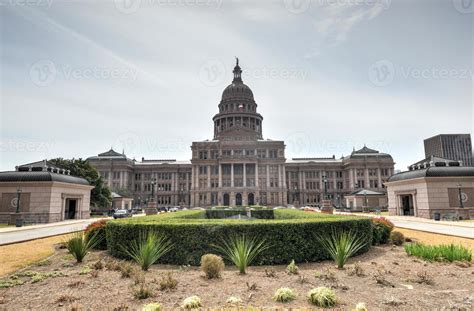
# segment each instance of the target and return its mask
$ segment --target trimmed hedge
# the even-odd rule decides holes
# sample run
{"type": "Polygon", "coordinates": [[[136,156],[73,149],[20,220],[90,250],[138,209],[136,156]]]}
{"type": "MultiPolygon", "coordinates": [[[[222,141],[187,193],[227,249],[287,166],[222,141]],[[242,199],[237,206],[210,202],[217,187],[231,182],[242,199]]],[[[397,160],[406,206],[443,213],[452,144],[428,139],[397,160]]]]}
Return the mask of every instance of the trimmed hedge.
{"type": "Polygon", "coordinates": [[[223,219],[239,215],[246,216],[247,217],[249,210],[252,218],[261,219],[274,219],[274,211],[271,209],[248,210],[240,209],[233,209],[235,210],[227,209],[215,209],[211,210],[205,210],[206,215],[205,215],[207,219],[223,219]]]}
{"type": "Polygon", "coordinates": [[[171,239],[174,248],[159,260],[160,263],[183,265],[188,264],[198,266],[202,255],[216,252],[213,246],[233,234],[244,234],[261,237],[271,244],[270,248],[260,254],[255,261],[255,265],[270,264],[287,264],[293,259],[297,262],[311,262],[330,259],[330,255],[318,242],[315,236],[328,234],[335,230],[352,230],[358,236],[363,236],[368,243],[359,253],[368,251],[372,237],[372,229],[370,219],[358,217],[328,215],[292,210],[274,210],[274,220],[252,220],[206,219],[206,210],[193,210],[166,214],[111,221],[107,223],[107,243],[109,252],[114,256],[120,258],[127,258],[120,245],[137,238],[142,231],[154,230],[164,234],[171,239]]]}
{"type": "Polygon", "coordinates": [[[106,234],[106,225],[109,220],[105,219],[103,219],[92,223],[87,226],[85,230],[85,233],[87,237],[95,235],[97,239],[100,239],[100,241],[94,248],[96,249],[105,250],[107,249],[106,234]]]}

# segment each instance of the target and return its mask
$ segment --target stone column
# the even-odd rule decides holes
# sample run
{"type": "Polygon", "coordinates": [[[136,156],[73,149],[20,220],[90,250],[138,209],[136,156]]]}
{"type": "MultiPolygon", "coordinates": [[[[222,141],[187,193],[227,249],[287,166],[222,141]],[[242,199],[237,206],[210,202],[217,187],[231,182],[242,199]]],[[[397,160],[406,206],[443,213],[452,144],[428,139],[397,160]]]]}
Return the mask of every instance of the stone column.
{"type": "Polygon", "coordinates": [[[219,184],[219,188],[223,187],[222,186],[222,166],[220,163],[218,167],[219,177],[217,178],[219,178],[218,182],[219,184]]]}
{"type": "Polygon", "coordinates": [[[354,189],[354,178],[353,169],[351,169],[353,168],[349,169],[349,187],[351,190],[354,189]]]}
{"type": "Polygon", "coordinates": [[[257,190],[259,185],[258,182],[258,163],[255,163],[255,187],[257,190]]]}
{"type": "Polygon", "coordinates": [[[382,168],[378,168],[377,170],[378,184],[378,188],[381,189],[382,187],[381,169],[382,168]]]}
{"type": "Polygon", "coordinates": [[[270,175],[269,170],[269,166],[267,163],[266,168],[266,177],[267,189],[271,188],[270,187],[270,175]]]}
{"type": "Polygon", "coordinates": [[[279,187],[280,189],[282,180],[281,175],[281,170],[282,172],[281,167],[281,165],[278,165],[278,189],[279,187]]]}
{"type": "Polygon", "coordinates": [[[243,163],[243,187],[244,187],[248,186],[246,184],[246,163],[243,163]]]}
{"type": "Polygon", "coordinates": [[[232,162],[231,167],[231,187],[234,187],[234,165],[232,162]]]}
{"type": "Polygon", "coordinates": [[[369,179],[370,181],[369,174],[369,170],[367,167],[365,170],[365,187],[363,188],[370,188],[370,183],[369,179]]]}
{"type": "Polygon", "coordinates": [[[211,167],[209,164],[207,167],[207,187],[208,189],[211,188],[211,167]]]}

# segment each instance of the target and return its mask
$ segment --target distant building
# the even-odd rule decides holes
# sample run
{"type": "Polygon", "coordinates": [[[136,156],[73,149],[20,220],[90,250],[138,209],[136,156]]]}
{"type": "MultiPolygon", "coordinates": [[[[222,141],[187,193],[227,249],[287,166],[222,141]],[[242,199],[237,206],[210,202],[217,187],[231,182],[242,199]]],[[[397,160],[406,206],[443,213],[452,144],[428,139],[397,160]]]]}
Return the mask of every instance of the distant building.
{"type": "Polygon", "coordinates": [[[47,223],[73,219],[86,219],[90,217],[90,201],[91,191],[94,187],[89,184],[88,181],[82,178],[70,175],[69,171],[49,165],[48,161],[40,161],[23,166],[17,167],[17,171],[0,172],[0,223],[6,223],[15,224],[16,219],[22,219],[26,224],[39,223],[47,223]]]}
{"type": "Polygon", "coordinates": [[[390,215],[411,216],[433,219],[467,219],[474,218],[474,167],[460,166],[458,162],[435,157],[432,157],[418,162],[410,166],[408,171],[392,175],[385,184],[387,188],[388,196],[389,211],[390,215]]]}
{"type": "Polygon", "coordinates": [[[359,150],[355,150],[349,155],[338,159],[334,156],[325,158],[286,158],[284,141],[263,139],[263,117],[258,111],[252,90],[243,83],[241,75],[242,71],[237,61],[232,83],[226,87],[222,94],[217,113],[213,118],[214,138],[192,143],[191,161],[161,160],[145,160],[137,161],[112,150],[87,158],[88,162],[97,169],[106,182],[114,191],[126,190],[133,194],[134,204],[141,205],[150,198],[154,184],[155,203],[159,206],[169,206],[206,207],[219,205],[230,206],[247,206],[259,204],[271,206],[292,205],[317,205],[324,197],[324,189],[336,205],[344,205],[344,197],[361,188],[385,193],[384,182],[394,173],[394,162],[391,156],[365,146],[359,150]]]}
{"type": "Polygon", "coordinates": [[[471,138],[470,134],[441,134],[424,140],[425,156],[427,159],[431,156],[457,161],[462,161],[462,166],[473,166],[473,159],[471,138]]]}

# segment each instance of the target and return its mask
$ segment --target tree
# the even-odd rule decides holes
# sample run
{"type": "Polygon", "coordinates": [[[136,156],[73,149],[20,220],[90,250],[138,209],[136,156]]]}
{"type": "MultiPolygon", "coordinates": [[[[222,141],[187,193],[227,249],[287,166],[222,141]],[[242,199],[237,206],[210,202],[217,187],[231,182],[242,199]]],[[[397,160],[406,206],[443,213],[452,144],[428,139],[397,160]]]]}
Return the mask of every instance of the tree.
{"type": "Polygon", "coordinates": [[[63,169],[70,170],[70,174],[79,177],[81,177],[87,180],[91,186],[95,186],[94,187],[91,192],[91,205],[96,207],[100,207],[107,208],[111,205],[112,199],[111,192],[107,185],[105,184],[103,179],[95,168],[89,164],[86,160],[78,159],[70,159],[57,158],[47,161],[58,167],[63,169]]]}

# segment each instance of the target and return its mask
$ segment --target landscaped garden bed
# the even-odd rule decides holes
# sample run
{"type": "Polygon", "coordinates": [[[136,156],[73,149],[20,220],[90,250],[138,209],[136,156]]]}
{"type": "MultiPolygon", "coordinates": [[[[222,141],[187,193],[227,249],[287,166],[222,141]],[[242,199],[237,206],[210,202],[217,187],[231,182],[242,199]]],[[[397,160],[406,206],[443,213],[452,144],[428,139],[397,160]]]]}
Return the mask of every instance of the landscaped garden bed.
{"type": "Polygon", "coordinates": [[[405,236],[392,230],[392,224],[384,218],[371,220],[342,216],[333,216],[289,210],[276,210],[273,220],[248,220],[208,219],[203,211],[195,211],[115,221],[93,226],[85,235],[77,234],[58,246],[51,257],[0,279],[0,310],[21,310],[25,309],[52,310],[181,310],[192,307],[214,310],[224,307],[243,310],[310,310],[320,307],[333,307],[345,310],[426,310],[439,309],[470,310],[474,301],[474,269],[471,265],[471,250],[460,247],[447,246],[436,249],[436,256],[431,257],[431,248],[418,244],[405,243],[405,236]],[[106,232],[108,251],[88,249],[91,245],[102,248],[97,239],[106,232]],[[187,259],[186,264],[162,264],[167,261],[180,261],[187,259]],[[121,257],[134,258],[134,261],[118,259],[110,254],[121,257]],[[305,262],[332,258],[332,261],[305,262]],[[359,255],[347,259],[354,252],[359,255]],[[194,237],[188,240],[186,234],[190,234],[194,237]],[[277,262],[281,265],[264,265],[277,262]]]}
{"type": "Polygon", "coordinates": [[[229,219],[208,219],[205,211],[198,210],[154,216],[112,221],[107,224],[107,239],[108,249],[112,255],[121,258],[129,258],[125,252],[123,246],[124,242],[138,238],[141,232],[148,231],[154,231],[164,234],[172,242],[173,250],[164,255],[159,262],[169,264],[188,265],[199,265],[201,256],[207,253],[216,253],[215,245],[232,235],[241,234],[265,240],[270,246],[255,259],[254,263],[258,265],[267,264],[287,264],[292,260],[298,262],[311,262],[328,259],[330,255],[317,239],[318,236],[325,236],[334,231],[349,231],[369,242],[359,253],[365,252],[369,249],[372,236],[371,222],[368,218],[329,215],[303,212],[296,210],[274,210],[274,219],[239,220],[229,219]]]}

